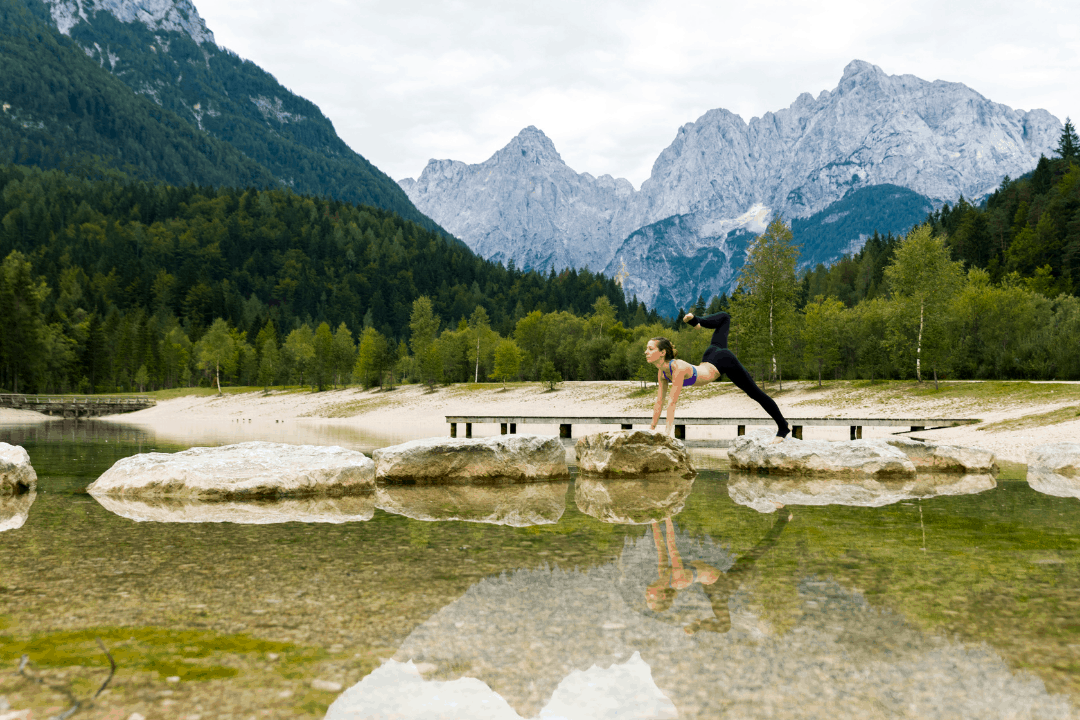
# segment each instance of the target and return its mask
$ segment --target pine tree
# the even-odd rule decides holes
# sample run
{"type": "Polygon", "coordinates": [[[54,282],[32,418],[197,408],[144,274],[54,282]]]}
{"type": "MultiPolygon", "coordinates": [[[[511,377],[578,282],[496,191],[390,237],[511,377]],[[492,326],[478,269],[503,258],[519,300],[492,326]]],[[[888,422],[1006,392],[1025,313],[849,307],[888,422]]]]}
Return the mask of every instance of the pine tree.
{"type": "Polygon", "coordinates": [[[1070,118],[1067,116],[1057,150],[1057,152],[1062,159],[1071,160],[1080,160],[1080,140],[1072,123],[1070,118]]]}

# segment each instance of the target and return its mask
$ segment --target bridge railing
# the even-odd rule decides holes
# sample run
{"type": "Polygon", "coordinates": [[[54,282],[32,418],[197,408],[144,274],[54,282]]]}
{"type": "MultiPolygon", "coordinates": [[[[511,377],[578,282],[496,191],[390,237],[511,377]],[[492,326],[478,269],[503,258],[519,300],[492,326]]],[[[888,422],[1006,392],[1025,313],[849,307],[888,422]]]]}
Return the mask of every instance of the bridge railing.
{"type": "Polygon", "coordinates": [[[151,406],[157,403],[148,396],[94,396],[72,395],[35,395],[13,394],[0,394],[0,407],[13,407],[18,408],[30,406],[68,405],[87,406],[99,405],[124,406],[151,406]]]}

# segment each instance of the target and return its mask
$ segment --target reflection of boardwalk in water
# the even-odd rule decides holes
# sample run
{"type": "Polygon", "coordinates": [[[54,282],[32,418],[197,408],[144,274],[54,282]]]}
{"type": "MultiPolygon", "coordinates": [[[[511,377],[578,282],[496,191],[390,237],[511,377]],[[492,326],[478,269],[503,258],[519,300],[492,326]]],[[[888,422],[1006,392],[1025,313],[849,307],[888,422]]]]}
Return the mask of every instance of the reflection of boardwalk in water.
{"type": "MultiPolygon", "coordinates": [[[[584,571],[549,568],[519,571],[482,580],[413,631],[396,653],[393,663],[415,662],[425,679],[439,682],[440,697],[452,697],[458,679],[467,678],[473,691],[486,691],[476,679],[508,703],[514,712],[491,717],[534,717],[585,672],[593,672],[594,687],[604,686],[603,674],[639,673],[638,688],[659,714],[647,691],[650,681],[672,702],[680,718],[856,718],[879,717],[958,718],[1071,718],[1075,712],[1066,696],[1050,696],[1039,679],[1015,673],[988,647],[973,648],[924,634],[897,615],[871,607],[859,593],[811,576],[799,581],[789,631],[778,636],[757,616],[753,586],[746,583],[760,557],[776,543],[789,519],[784,511],[753,550],[735,559],[719,544],[677,533],[679,554],[708,558],[725,573],[711,585],[695,583],[680,593],[687,600],[656,613],[646,606],[644,589],[657,578],[657,551],[651,529],[627,539],[619,561],[584,571]],[[634,653],[647,665],[651,680],[646,682],[634,653]]],[[[338,700],[327,718],[371,717],[362,680],[338,700]]],[[[414,671],[409,693],[422,696],[425,688],[414,671]]],[[[398,664],[373,679],[372,686],[390,681],[398,664]]],[[[383,685],[380,703],[393,696],[383,685]]],[[[628,712],[619,717],[646,717],[628,712]]]]}

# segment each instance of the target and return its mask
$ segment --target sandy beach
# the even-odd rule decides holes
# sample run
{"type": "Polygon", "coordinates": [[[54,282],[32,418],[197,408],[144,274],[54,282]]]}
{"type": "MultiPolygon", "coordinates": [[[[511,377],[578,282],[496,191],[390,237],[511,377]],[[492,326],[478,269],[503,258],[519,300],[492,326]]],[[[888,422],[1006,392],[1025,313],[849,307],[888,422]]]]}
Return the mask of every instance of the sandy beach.
{"type": "MultiPolygon", "coordinates": [[[[432,392],[414,384],[389,391],[350,389],[318,392],[273,390],[185,396],[159,401],[153,408],[106,418],[114,422],[147,427],[159,436],[186,442],[245,437],[298,442],[327,442],[339,437],[354,444],[380,446],[417,438],[450,434],[445,415],[651,415],[656,386],[645,392],[634,382],[576,382],[563,384],[555,391],[547,391],[537,383],[468,385],[441,387],[432,392]]],[[[1027,449],[1044,443],[1074,441],[1080,434],[1080,383],[947,383],[937,392],[932,383],[896,382],[876,383],[833,382],[819,389],[816,383],[799,381],[766,388],[788,417],[879,418],[979,418],[980,424],[914,433],[933,442],[988,448],[1005,462],[1024,463],[1027,449]]],[[[756,404],[727,382],[684,391],[677,410],[677,416],[768,417],[756,404]]],[[[735,426],[688,427],[688,440],[734,438],[735,426]]],[[[0,424],[23,424],[50,420],[30,411],[0,410],[0,424]]],[[[805,427],[804,438],[847,440],[847,427],[805,427]]],[[[557,426],[529,425],[517,427],[521,433],[557,434],[557,426]]],[[[898,428],[865,427],[864,437],[885,437],[898,428]]],[[[475,436],[498,434],[499,425],[474,425],[475,436]]],[[[574,426],[576,437],[612,426],[574,426]]]]}

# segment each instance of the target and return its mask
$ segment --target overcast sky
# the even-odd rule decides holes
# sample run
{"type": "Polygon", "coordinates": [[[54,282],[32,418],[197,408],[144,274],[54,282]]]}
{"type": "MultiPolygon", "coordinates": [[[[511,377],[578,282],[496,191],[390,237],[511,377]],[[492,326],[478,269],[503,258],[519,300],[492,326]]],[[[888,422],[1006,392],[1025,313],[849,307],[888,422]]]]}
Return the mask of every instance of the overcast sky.
{"type": "Polygon", "coordinates": [[[847,63],[856,58],[880,66],[886,73],[962,82],[993,101],[1021,109],[1045,108],[1060,119],[1080,117],[1080,10],[1069,1],[923,0],[887,4],[857,0],[737,2],[571,1],[464,0],[396,2],[377,0],[193,0],[219,44],[267,69],[287,88],[317,104],[349,145],[395,179],[418,176],[430,158],[482,162],[530,124],[549,135],[565,162],[576,171],[625,177],[639,187],[660,151],[673,141],[678,127],[720,106],[749,119],[789,106],[800,93],[835,89],[847,63]]]}

